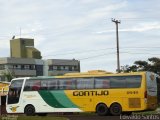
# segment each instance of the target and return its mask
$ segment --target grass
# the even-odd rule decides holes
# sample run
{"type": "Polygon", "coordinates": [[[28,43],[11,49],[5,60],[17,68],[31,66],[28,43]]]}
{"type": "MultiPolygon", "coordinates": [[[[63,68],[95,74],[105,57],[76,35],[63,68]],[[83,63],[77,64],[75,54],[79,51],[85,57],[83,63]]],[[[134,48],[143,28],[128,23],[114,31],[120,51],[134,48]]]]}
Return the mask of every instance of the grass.
{"type": "Polygon", "coordinates": [[[137,112],[133,112],[133,114],[140,114],[147,115],[156,114],[160,114],[160,108],[159,106],[156,110],[150,111],[143,111],[137,112]]]}
{"type": "MultiPolygon", "coordinates": [[[[0,118],[2,120],[69,120],[67,117],[66,119],[66,115],[59,115],[53,116],[52,114],[47,116],[26,116],[22,114],[20,115],[2,115],[0,118]]],[[[131,114],[138,115],[153,115],[160,114],[160,107],[158,107],[157,110],[151,111],[146,111],[134,112],[131,114]]],[[[87,113],[81,113],[75,114],[78,116],[92,116],[96,115],[95,113],[91,113],[85,112],[87,113]]]]}
{"type": "Polygon", "coordinates": [[[143,111],[139,112],[133,112],[133,114],[145,115],[158,114],[156,111],[143,111]]]}
{"type": "Polygon", "coordinates": [[[46,116],[43,117],[39,116],[25,116],[11,115],[5,115],[7,116],[3,116],[2,115],[1,120],[68,120],[68,118],[62,117],[46,116]]]}

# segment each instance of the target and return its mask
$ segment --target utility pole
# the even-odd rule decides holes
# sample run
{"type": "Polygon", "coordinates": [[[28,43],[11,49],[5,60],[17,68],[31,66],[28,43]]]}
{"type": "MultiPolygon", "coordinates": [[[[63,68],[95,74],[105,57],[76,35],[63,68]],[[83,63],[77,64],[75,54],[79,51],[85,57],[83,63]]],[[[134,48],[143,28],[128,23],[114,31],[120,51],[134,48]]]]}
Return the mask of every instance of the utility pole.
{"type": "Polygon", "coordinates": [[[21,37],[21,26],[20,28],[20,39],[21,37]]]}
{"type": "Polygon", "coordinates": [[[117,46],[117,72],[120,73],[120,64],[119,51],[119,42],[118,29],[118,24],[120,24],[120,21],[112,18],[112,23],[113,21],[116,25],[116,36],[117,40],[116,38],[117,46]]]}

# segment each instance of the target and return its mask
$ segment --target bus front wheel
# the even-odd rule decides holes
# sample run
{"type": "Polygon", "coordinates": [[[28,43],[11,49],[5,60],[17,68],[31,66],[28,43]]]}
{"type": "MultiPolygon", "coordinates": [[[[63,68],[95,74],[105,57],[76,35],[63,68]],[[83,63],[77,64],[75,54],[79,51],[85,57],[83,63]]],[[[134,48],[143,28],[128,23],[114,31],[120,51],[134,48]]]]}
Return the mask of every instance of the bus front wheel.
{"type": "Polygon", "coordinates": [[[97,114],[100,116],[104,116],[108,114],[108,108],[105,104],[101,103],[97,105],[96,110],[97,114]]]}
{"type": "Polygon", "coordinates": [[[122,113],[122,109],[121,105],[117,103],[113,103],[110,107],[109,111],[110,110],[111,115],[117,116],[121,114],[122,113]]]}
{"type": "Polygon", "coordinates": [[[35,107],[32,105],[27,105],[24,110],[24,113],[28,116],[34,116],[35,114],[35,107]]]}

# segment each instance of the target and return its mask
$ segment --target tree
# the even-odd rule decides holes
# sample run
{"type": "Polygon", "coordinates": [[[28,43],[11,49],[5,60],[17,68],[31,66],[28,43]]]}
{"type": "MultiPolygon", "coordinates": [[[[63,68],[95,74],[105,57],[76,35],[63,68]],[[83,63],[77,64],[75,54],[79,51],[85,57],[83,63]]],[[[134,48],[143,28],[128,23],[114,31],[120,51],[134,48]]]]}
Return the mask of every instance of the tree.
{"type": "Polygon", "coordinates": [[[11,72],[7,70],[7,71],[2,72],[2,74],[7,82],[10,82],[14,77],[14,72],[11,73],[11,72]]]}
{"type": "Polygon", "coordinates": [[[121,66],[121,71],[124,72],[130,72],[145,71],[150,71],[156,73],[160,75],[160,58],[154,57],[150,58],[149,57],[147,61],[138,60],[140,61],[135,61],[133,65],[129,66],[130,65],[121,66]]]}

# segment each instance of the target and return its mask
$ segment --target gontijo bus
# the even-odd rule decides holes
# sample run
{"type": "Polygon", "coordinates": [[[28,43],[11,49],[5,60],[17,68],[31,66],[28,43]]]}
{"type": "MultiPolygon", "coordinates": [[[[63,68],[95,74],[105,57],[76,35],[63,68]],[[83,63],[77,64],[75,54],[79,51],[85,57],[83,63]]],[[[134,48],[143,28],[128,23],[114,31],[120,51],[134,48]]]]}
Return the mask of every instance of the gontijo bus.
{"type": "Polygon", "coordinates": [[[17,78],[12,80],[9,89],[9,93],[7,99],[7,104],[6,108],[8,113],[24,113],[27,115],[33,115],[37,114],[41,115],[45,115],[52,112],[95,112],[99,115],[106,115],[109,113],[113,115],[119,115],[123,112],[141,111],[150,109],[154,110],[157,105],[157,88],[156,79],[157,75],[153,73],[149,72],[122,73],[117,74],[109,73],[100,70],[98,71],[90,71],[86,73],[70,73],[62,76],[46,77],[33,77],[17,78]]]}

